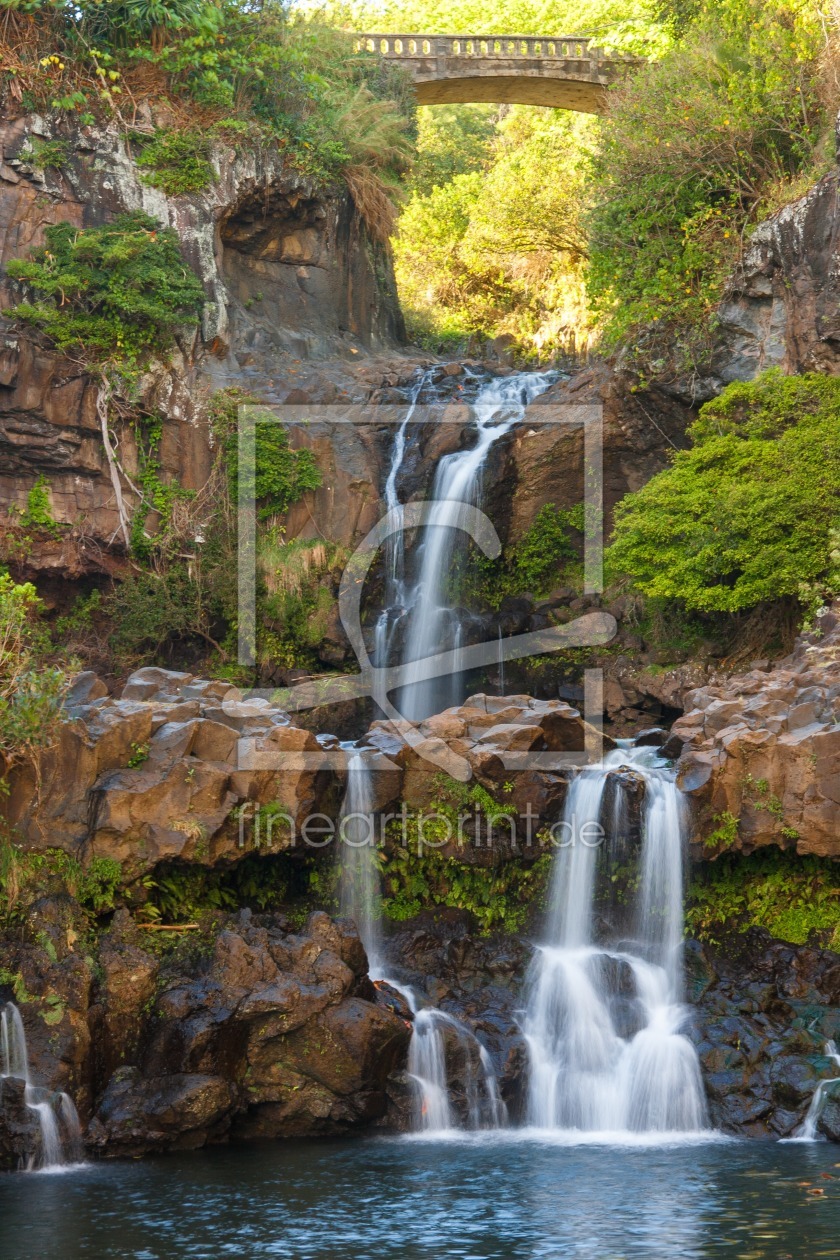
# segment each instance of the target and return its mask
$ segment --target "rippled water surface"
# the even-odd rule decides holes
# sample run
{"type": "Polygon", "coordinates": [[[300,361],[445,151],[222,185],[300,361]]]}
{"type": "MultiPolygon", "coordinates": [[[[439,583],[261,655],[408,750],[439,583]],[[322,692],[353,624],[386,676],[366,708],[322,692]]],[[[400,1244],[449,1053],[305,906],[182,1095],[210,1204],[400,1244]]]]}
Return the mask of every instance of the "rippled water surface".
{"type": "Polygon", "coordinates": [[[248,1148],[225,1148],[143,1162],[97,1164],[53,1174],[18,1174],[0,1178],[0,1256],[5,1260],[62,1260],[77,1257],[195,1258],[324,1257],[333,1260],[409,1260],[580,1257],[615,1260],[643,1257],[655,1260],[731,1257],[743,1260],[809,1260],[840,1256],[840,1147],[825,1144],[787,1145],[742,1142],[615,1146],[592,1139],[581,1145],[538,1138],[497,1139],[484,1133],[469,1141],[381,1139],[318,1143],[280,1143],[248,1148]]]}

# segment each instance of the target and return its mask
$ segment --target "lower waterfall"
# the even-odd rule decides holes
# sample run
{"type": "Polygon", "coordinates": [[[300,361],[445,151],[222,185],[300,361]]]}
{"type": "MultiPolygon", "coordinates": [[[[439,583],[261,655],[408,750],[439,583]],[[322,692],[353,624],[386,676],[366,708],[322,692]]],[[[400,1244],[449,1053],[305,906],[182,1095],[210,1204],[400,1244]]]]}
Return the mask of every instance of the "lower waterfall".
{"type": "Polygon", "coordinates": [[[381,949],[381,891],[377,857],[375,799],[371,766],[363,751],[350,744],[342,745],[348,754],[347,781],[339,818],[339,913],[355,922],[367,954],[370,977],[391,987],[402,995],[414,1017],[408,1064],[415,1100],[412,1126],[415,1131],[428,1133],[446,1131],[459,1127],[471,1129],[500,1127],[506,1123],[507,1113],[487,1050],[461,1021],[447,1012],[420,1005],[413,990],[386,976],[381,949]],[[465,1103],[459,1110],[450,1099],[448,1060],[455,1057],[465,1103]]]}
{"type": "Polygon", "coordinates": [[[40,1149],[30,1162],[30,1168],[38,1169],[54,1168],[81,1159],[80,1125],[76,1109],[70,1096],[63,1092],[52,1092],[33,1083],[30,1074],[25,1032],[19,1009],[9,1001],[0,1013],[0,1105],[2,1105],[3,1084],[8,1077],[24,1082],[24,1103],[37,1118],[40,1134],[40,1149]]]}
{"type": "Polygon", "coordinates": [[[672,773],[651,748],[621,748],[608,754],[601,765],[584,769],[570,785],[563,820],[563,848],[554,861],[547,940],[539,949],[530,971],[524,1025],[530,1061],[526,1122],[538,1128],[592,1132],[694,1132],[708,1127],[705,1100],[696,1051],[681,1031],[686,1018],[681,1002],[683,804],[672,773]],[[596,889],[600,858],[622,839],[620,829],[628,825],[618,784],[612,810],[604,799],[609,779],[620,768],[629,769],[643,781],[642,838],[638,882],[626,939],[611,945],[596,942],[596,889]]]}

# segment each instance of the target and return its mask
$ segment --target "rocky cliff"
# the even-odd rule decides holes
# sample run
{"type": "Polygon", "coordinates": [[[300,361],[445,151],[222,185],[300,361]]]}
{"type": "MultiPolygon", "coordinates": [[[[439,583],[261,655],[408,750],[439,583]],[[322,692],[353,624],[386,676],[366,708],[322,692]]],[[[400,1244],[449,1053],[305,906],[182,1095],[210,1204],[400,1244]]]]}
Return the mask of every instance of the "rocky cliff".
{"type": "Polygon", "coordinates": [[[680,754],[677,780],[692,802],[693,840],[709,857],[729,848],[747,853],[768,845],[826,857],[840,857],[840,835],[837,824],[840,801],[840,608],[824,611],[811,630],[798,638],[793,653],[770,668],[765,661],[746,673],[720,678],[685,694],[686,713],[673,726],[669,751],[680,754]],[[722,818],[732,819],[728,832],[719,830],[722,818]]]}
{"type": "MultiPolygon", "coordinates": [[[[64,129],[31,115],[0,125],[0,269],[42,243],[44,228],[60,221],[91,228],[127,211],[142,210],[177,231],[186,263],[197,273],[206,295],[200,330],[181,339],[169,363],[156,365],[139,384],[139,405],[163,417],[160,458],[163,479],[194,491],[205,483],[213,453],[205,405],[212,390],[235,383],[268,403],[283,402],[299,382],[302,360],[332,360],[322,386],[323,402],[354,392],[361,401],[371,390],[353,379],[352,361],[401,342],[403,330],[388,254],[369,236],[347,192],[320,188],[288,167],[276,149],[213,147],[214,180],[206,192],[171,197],[143,182],[125,135],[116,129],[64,129]],[[40,169],[31,159],[32,143],[60,139],[69,155],[59,168],[40,169]]],[[[41,539],[26,560],[26,570],[70,577],[113,570],[119,524],[96,413],[96,388],[78,365],[52,353],[41,340],[5,323],[0,351],[0,497],[23,510],[28,492],[39,476],[47,477],[54,520],[71,528],[59,538],[41,539]]],[[[130,477],[138,473],[138,450],[130,424],[115,432],[120,461],[130,477]]],[[[20,296],[0,272],[0,301],[5,306],[20,296]]]]}

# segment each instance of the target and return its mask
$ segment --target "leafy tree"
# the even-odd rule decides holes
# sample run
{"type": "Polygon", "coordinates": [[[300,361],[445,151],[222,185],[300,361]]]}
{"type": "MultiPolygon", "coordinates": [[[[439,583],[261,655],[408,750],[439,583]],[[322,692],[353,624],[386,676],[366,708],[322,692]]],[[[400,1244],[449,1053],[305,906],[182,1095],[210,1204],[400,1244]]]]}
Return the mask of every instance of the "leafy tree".
{"type": "Polygon", "coordinates": [[[483,170],[492,160],[492,147],[497,119],[494,106],[478,105],[444,105],[421,108],[418,112],[417,152],[408,181],[409,191],[420,196],[428,195],[433,189],[449,182],[457,175],[483,170]]]}
{"type": "Polygon", "coordinates": [[[731,385],[714,401],[705,405],[690,432],[692,448],[675,453],[671,467],[619,503],[608,561],[612,575],[629,577],[635,587],[649,597],[679,602],[684,608],[704,613],[732,613],[791,597],[808,607],[840,591],[840,379],[814,374],[791,378],[771,369],[752,383],[731,385]]]}
{"type": "MultiPolygon", "coordinates": [[[[401,215],[395,255],[400,292],[413,331],[428,329],[432,342],[444,331],[456,336],[512,334],[528,354],[543,354],[585,341],[587,325],[581,267],[587,248],[580,225],[589,149],[594,133],[594,120],[578,115],[521,107],[503,110],[485,162],[425,191],[414,191],[401,215]]],[[[436,132],[421,128],[421,137],[436,138],[436,132]]]]}

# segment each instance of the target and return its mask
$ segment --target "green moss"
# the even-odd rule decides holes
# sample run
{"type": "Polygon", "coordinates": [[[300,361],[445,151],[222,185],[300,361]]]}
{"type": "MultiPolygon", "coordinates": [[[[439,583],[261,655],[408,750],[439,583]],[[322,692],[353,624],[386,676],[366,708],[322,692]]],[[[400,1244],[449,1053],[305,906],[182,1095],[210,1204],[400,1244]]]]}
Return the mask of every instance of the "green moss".
{"type": "Polygon", "coordinates": [[[686,907],[686,931],[704,940],[716,942],[728,931],[744,932],[751,926],[765,927],[772,935],[796,944],[816,941],[824,947],[840,951],[840,866],[839,862],[811,857],[803,858],[773,850],[749,856],[727,855],[696,870],[688,891],[686,907]]]}

